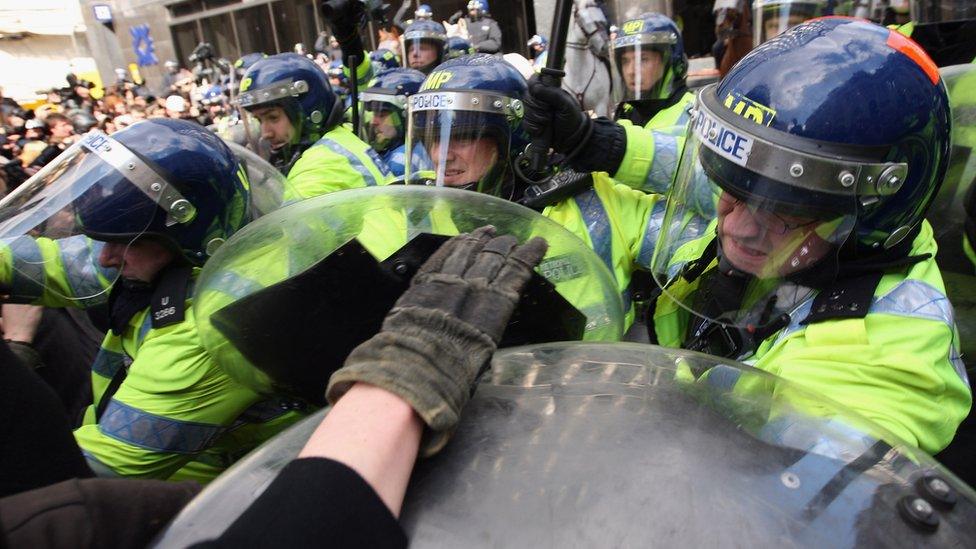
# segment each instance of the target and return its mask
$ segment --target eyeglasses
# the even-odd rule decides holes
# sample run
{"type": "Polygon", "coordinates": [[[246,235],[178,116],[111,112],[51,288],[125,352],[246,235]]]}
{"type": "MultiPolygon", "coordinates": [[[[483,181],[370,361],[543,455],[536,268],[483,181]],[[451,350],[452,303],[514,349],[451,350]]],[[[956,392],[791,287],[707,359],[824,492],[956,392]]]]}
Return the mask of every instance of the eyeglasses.
{"type": "Polygon", "coordinates": [[[719,210],[719,215],[726,215],[742,204],[749,210],[750,214],[757,223],[765,228],[771,233],[783,235],[791,231],[816,224],[819,220],[809,218],[793,216],[785,216],[766,209],[748,204],[734,197],[725,191],[720,197],[719,210]]]}

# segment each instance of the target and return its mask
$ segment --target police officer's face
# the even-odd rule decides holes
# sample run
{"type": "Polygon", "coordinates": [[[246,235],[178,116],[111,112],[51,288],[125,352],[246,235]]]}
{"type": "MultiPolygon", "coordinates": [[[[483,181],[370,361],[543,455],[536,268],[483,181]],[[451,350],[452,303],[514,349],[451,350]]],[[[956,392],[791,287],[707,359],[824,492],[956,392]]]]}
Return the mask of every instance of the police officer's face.
{"type": "Polygon", "coordinates": [[[254,109],[252,113],[258,120],[260,124],[261,137],[270,143],[272,149],[276,150],[288,144],[292,143],[295,136],[295,131],[291,123],[284,110],[280,107],[266,107],[254,109]]]}
{"type": "MultiPolygon", "coordinates": [[[[454,187],[462,186],[479,181],[498,160],[498,146],[494,139],[486,137],[479,138],[452,138],[445,154],[444,179],[445,185],[454,187]]],[[[439,143],[435,143],[430,153],[431,158],[435,166],[440,166],[441,162],[442,150],[439,143]]]]}
{"type": "Polygon", "coordinates": [[[408,54],[408,63],[411,68],[418,69],[425,67],[437,61],[438,48],[435,45],[428,42],[413,42],[410,46],[408,54]]]}
{"type": "Polygon", "coordinates": [[[396,116],[394,116],[394,112],[389,110],[378,110],[371,113],[370,125],[374,136],[378,139],[385,141],[391,140],[397,138],[397,129],[395,125],[396,116]]]}
{"type": "Polygon", "coordinates": [[[144,238],[140,238],[130,243],[106,242],[99,256],[99,263],[102,267],[119,269],[123,278],[138,280],[144,282],[152,282],[158,273],[176,257],[173,251],[156,241],[144,238]]]}
{"type": "Polygon", "coordinates": [[[833,246],[814,232],[818,224],[814,219],[778,214],[765,210],[752,208],[724,192],[718,203],[718,232],[724,256],[738,269],[755,276],[764,278],[785,276],[811,266],[825,257],[833,246]]]}
{"type": "Polygon", "coordinates": [[[632,50],[624,52],[621,56],[621,71],[628,90],[648,91],[659,81],[663,74],[663,66],[661,52],[646,49],[641,51],[639,56],[632,50]],[[638,76],[640,80],[638,85],[638,76]]]}

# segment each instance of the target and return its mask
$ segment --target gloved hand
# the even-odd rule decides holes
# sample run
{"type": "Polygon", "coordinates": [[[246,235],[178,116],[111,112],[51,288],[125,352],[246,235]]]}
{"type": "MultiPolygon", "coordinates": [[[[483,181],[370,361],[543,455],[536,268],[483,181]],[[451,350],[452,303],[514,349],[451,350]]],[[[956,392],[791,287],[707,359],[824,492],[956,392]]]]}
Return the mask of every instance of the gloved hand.
{"type": "Polygon", "coordinates": [[[326,0],[322,6],[325,17],[331,22],[333,33],[338,41],[342,44],[347,41],[354,35],[358,35],[358,29],[365,15],[364,3],[360,0],[326,0]]]}
{"type": "Polygon", "coordinates": [[[458,10],[453,14],[452,14],[448,20],[448,23],[453,24],[451,25],[457,24],[459,20],[463,17],[463,12],[462,10],[458,10]]]}
{"type": "Polygon", "coordinates": [[[451,239],[429,258],[413,279],[410,287],[398,300],[387,316],[379,333],[353,350],[342,368],[331,377],[326,393],[327,400],[333,404],[356,382],[368,383],[396,394],[409,403],[430,429],[422,444],[422,455],[429,456],[440,450],[450,437],[479,373],[488,363],[520,298],[521,291],[547,250],[547,242],[537,237],[520,246],[512,235],[494,237],[494,227],[487,226],[451,239]]]}
{"type": "Polygon", "coordinates": [[[567,154],[586,145],[582,142],[591,134],[592,120],[582,109],[578,101],[562,88],[546,86],[536,74],[529,80],[529,92],[524,101],[525,112],[523,120],[523,126],[532,138],[551,134],[550,148],[559,153],[567,154]]]}

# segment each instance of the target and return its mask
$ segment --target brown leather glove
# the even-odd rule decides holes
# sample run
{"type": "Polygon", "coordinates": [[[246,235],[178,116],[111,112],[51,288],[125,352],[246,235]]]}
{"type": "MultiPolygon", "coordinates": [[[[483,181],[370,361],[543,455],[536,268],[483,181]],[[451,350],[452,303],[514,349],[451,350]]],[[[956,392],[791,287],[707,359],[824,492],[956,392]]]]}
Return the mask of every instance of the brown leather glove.
{"type": "Polygon", "coordinates": [[[424,456],[432,455],[446,444],[470,395],[478,375],[487,365],[520,298],[520,293],[547,250],[547,242],[537,237],[520,246],[512,235],[495,237],[491,226],[452,238],[430,257],[413,279],[411,286],[400,298],[387,316],[379,333],[353,350],[342,368],[332,376],[325,396],[333,404],[357,381],[377,386],[398,395],[410,404],[430,429],[421,449],[424,456]]]}

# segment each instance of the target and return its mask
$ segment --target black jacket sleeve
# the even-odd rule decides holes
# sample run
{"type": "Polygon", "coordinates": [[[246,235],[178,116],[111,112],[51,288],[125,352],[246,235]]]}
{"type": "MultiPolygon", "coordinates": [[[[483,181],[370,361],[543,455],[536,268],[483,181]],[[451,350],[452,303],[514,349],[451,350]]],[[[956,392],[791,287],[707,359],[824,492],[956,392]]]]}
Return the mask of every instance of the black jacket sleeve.
{"type": "Polygon", "coordinates": [[[407,547],[407,538],[396,519],[371,487],[354,470],[339,462],[323,458],[297,459],[287,465],[265,491],[219,538],[194,546],[198,548],[279,547],[298,548],[345,547],[396,548],[407,547]]]}
{"type": "Polygon", "coordinates": [[[67,415],[61,402],[51,388],[12,353],[5,342],[0,341],[0,449],[0,497],[11,495],[60,482],[72,478],[93,476],[73,436],[67,415]]]}

